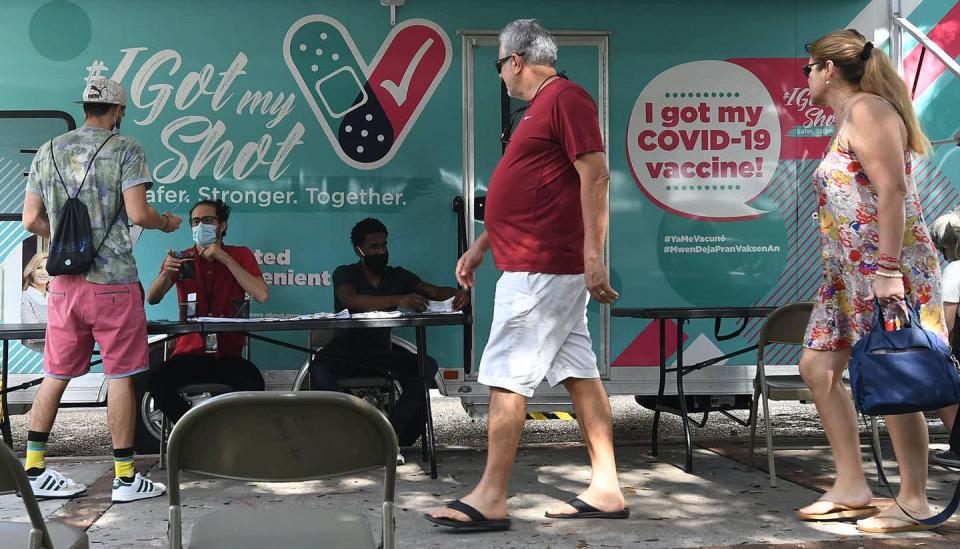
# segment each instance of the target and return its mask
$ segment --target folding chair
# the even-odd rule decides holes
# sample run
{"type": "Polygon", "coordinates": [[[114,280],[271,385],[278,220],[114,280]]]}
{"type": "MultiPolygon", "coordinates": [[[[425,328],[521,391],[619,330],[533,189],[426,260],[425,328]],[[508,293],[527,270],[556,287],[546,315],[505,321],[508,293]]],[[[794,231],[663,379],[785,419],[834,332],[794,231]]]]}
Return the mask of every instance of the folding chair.
{"type": "Polygon", "coordinates": [[[75,549],[85,549],[89,547],[87,534],[82,530],[56,522],[45,523],[44,519],[21,462],[6,444],[0,444],[0,494],[16,492],[22,497],[30,522],[0,522],[0,548],[58,549],[62,548],[75,549]]]}
{"type": "MultiPolygon", "coordinates": [[[[758,343],[758,360],[754,382],[753,408],[750,415],[750,425],[749,464],[753,467],[756,434],[758,405],[762,398],[769,474],[771,487],[776,487],[776,478],[773,443],[768,400],[782,400],[808,402],[813,402],[813,395],[799,374],[785,374],[769,375],[766,371],[766,356],[767,346],[773,344],[802,345],[813,306],[813,302],[798,302],[784,305],[772,312],[765,320],[758,343]]],[[[871,420],[872,444],[880,455],[878,420],[874,416],[871,420]]]]}
{"type": "MultiPolygon", "coordinates": [[[[207,476],[258,482],[285,482],[314,480],[372,469],[385,468],[381,548],[393,549],[395,527],[394,508],[397,442],[389,422],[372,406],[351,395],[328,392],[234,392],[213,398],[187,412],[173,428],[168,448],[169,548],[182,548],[180,470],[207,476]]],[[[245,509],[233,508],[204,515],[195,522],[188,547],[218,548],[305,547],[376,547],[368,521],[363,515],[339,509],[310,509],[299,506],[274,509],[245,509]]]]}

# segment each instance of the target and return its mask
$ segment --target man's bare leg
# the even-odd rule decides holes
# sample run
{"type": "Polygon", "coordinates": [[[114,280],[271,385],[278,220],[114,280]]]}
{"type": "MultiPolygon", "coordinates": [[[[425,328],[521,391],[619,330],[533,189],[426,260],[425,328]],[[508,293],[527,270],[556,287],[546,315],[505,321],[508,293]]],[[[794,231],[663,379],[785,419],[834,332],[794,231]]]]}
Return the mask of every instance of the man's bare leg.
{"type": "Polygon", "coordinates": [[[132,377],[125,377],[108,380],[108,423],[114,448],[133,448],[136,416],[135,393],[132,377]]]}
{"type": "MultiPolygon", "coordinates": [[[[625,508],[625,499],[619,487],[613,445],[612,416],[609,401],[603,386],[599,379],[586,379],[568,378],[562,382],[572,398],[580,427],[590,458],[592,471],[590,486],[577,498],[602,511],[619,511],[625,508]]],[[[553,514],[565,514],[574,513],[578,511],[565,503],[547,511],[553,514]]]]}
{"type": "Polygon", "coordinates": [[[30,412],[29,425],[29,430],[42,433],[50,433],[55,421],[61,399],[69,381],[45,376],[38,389],[30,412]]]}
{"type": "MultiPolygon", "coordinates": [[[[508,486],[526,415],[526,397],[501,388],[491,387],[488,422],[488,454],[483,476],[471,493],[460,500],[473,507],[489,519],[501,519],[507,517],[507,502],[508,486]]],[[[431,510],[428,515],[439,518],[448,518],[460,521],[469,521],[469,517],[458,511],[444,507],[431,510]]]]}

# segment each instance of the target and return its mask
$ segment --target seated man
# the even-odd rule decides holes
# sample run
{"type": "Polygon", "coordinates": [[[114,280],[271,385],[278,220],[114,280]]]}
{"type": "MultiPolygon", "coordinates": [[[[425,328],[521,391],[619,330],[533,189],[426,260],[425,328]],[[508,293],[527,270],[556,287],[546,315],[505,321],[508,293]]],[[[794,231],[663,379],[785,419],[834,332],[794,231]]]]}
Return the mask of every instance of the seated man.
{"type": "MultiPolygon", "coordinates": [[[[190,217],[194,246],[180,252],[168,252],[160,273],[150,286],[146,300],[151,304],[158,304],[175,283],[179,304],[187,303],[187,315],[207,317],[236,317],[248,294],[260,304],[268,299],[268,289],[253,253],[248,247],[223,245],[223,239],[227,231],[230,208],[221,201],[202,200],[191,209],[190,217]]],[[[264,390],[264,380],[257,367],[241,356],[245,336],[240,333],[190,334],[178,338],[172,357],[150,373],[148,388],[158,407],[173,422],[177,422],[190,406],[177,392],[184,386],[201,383],[221,383],[239,390],[264,390]]]]}
{"type": "MultiPolygon", "coordinates": [[[[374,311],[393,311],[400,306],[420,313],[426,309],[428,300],[445,300],[454,297],[453,308],[458,311],[469,304],[469,293],[455,288],[432,286],[402,267],[388,267],[387,229],[378,219],[368,218],[357,223],[351,231],[351,241],[359,262],[337,267],[333,275],[335,311],[348,308],[351,313],[374,311]]],[[[424,425],[426,411],[416,354],[391,348],[390,328],[378,329],[357,329],[341,331],[321,352],[319,358],[310,368],[312,388],[320,390],[340,390],[336,380],[341,377],[369,375],[378,372],[394,377],[401,386],[402,394],[390,413],[390,421],[397,435],[400,446],[411,446],[417,439],[424,425]],[[363,364],[362,370],[350,364],[363,364]]],[[[431,380],[437,372],[437,362],[431,358],[427,362],[426,377],[431,380]]]]}

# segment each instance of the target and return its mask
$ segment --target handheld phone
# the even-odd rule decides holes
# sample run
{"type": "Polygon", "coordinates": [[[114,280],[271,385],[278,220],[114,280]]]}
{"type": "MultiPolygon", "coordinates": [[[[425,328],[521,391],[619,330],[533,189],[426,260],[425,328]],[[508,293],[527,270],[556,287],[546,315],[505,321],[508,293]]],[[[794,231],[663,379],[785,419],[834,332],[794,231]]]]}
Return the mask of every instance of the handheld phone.
{"type": "Polygon", "coordinates": [[[187,280],[195,278],[195,266],[193,262],[195,258],[191,256],[185,256],[181,251],[172,251],[171,254],[174,258],[182,260],[179,276],[181,280],[187,280]]]}

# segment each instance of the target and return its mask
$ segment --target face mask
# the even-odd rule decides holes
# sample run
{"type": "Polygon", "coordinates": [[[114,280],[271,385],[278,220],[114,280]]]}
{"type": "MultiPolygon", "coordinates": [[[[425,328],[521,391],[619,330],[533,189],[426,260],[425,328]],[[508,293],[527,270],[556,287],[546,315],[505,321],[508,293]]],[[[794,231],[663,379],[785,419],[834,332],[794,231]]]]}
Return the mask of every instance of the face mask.
{"type": "Polygon", "coordinates": [[[363,256],[363,260],[366,265],[373,273],[380,274],[384,271],[387,266],[390,253],[386,252],[382,254],[369,254],[363,256]]]}
{"type": "Polygon", "coordinates": [[[216,225],[200,223],[192,228],[192,236],[194,241],[201,247],[206,247],[211,245],[217,241],[217,229],[216,225]]]}

